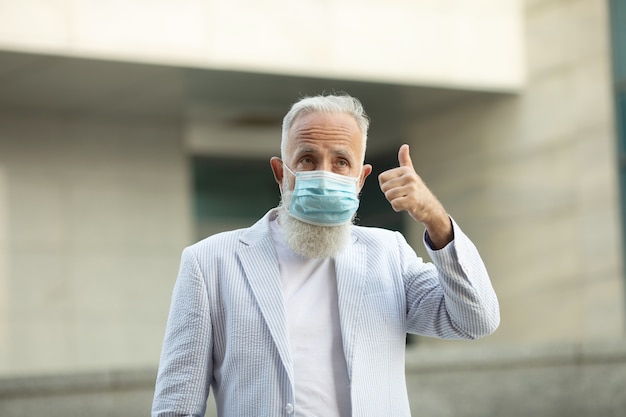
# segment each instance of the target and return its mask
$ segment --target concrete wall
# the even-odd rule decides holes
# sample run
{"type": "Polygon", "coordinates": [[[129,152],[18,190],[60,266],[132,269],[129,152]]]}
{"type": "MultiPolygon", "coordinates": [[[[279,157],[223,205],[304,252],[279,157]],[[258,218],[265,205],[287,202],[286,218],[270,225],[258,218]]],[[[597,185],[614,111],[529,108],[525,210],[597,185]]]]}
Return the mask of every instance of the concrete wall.
{"type": "Polygon", "coordinates": [[[434,417],[494,417],[498,416],[517,417],[539,416],[544,417],[616,417],[623,416],[626,409],[626,397],[623,390],[626,385],[626,343],[622,342],[573,345],[562,344],[535,346],[531,348],[485,349],[470,347],[463,349],[410,351],[407,356],[407,378],[413,414],[434,417]]]}
{"type": "Polygon", "coordinates": [[[191,201],[180,127],[177,122],[134,119],[111,119],[87,116],[26,114],[3,111],[0,115],[0,321],[0,374],[39,373],[149,366],[154,366],[158,361],[172,286],[182,248],[190,242],[191,201]]]}
{"type": "Polygon", "coordinates": [[[122,1],[67,0],[18,2],[10,0],[0,0],[0,16],[4,17],[0,31],[0,49],[211,68],[346,79],[374,80],[426,85],[513,90],[518,88],[524,80],[521,35],[520,0],[433,0],[416,2],[408,0],[382,1],[301,1],[271,0],[260,2],[253,0],[146,0],[122,1]]]}
{"type": "MultiPolygon", "coordinates": [[[[525,417],[530,416],[553,417],[621,417],[626,407],[626,398],[623,394],[623,388],[626,384],[626,343],[610,344],[557,345],[537,347],[530,349],[486,349],[467,346],[448,350],[420,349],[409,350],[407,354],[407,381],[413,415],[435,417],[525,417]]],[[[138,417],[149,415],[156,372],[152,370],[108,372],[0,379],[0,414],[4,417],[20,417],[30,415],[45,415],[49,417],[66,417],[87,415],[91,417],[118,416],[138,417]]],[[[215,417],[214,406],[210,403],[206,417],[215,417]]]]}
{"type": "Polygon", "coordinates": [[[471,102],[438,111],[415,121],[411,133],[415,166],[478,246],[487,264],[501,302],[502,322],[499,331],[485,342],[527,344],[566,341],[604,340],[624,335],[624,297],[620,224],[621,210],[618,199],[618,172],[612,103],[607,3],[593,0],[569,1],[528,1],[526,5],[528,84],[519,95],[471,102]]]}

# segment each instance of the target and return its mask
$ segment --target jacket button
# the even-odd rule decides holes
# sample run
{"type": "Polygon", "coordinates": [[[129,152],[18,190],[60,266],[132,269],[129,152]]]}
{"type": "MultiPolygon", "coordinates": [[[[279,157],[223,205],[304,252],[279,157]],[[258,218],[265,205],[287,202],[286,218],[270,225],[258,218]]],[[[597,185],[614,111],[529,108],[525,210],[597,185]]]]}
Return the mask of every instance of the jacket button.
{"type": "Polygon", "coordinates": [[[293,414],[294,410],[294,408],[293,404],[289,403],[287,403],[285,409],[286,413],[289,414],[293,414]]]}

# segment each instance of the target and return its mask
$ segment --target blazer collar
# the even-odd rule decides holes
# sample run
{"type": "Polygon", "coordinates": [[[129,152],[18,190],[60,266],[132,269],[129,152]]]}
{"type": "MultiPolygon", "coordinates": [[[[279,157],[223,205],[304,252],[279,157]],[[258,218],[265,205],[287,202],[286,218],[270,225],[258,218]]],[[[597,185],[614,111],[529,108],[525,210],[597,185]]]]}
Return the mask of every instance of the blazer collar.
{"type": "Polygon", "coordinates": [[[284,308],[277,256],[270,232],[269,223],[275,214],[273,209],[251,227],[244,232],[241,238],[242,245],[236,253],[239,258],[252,291],[278,350],[280,356],[290,380],[294,381],[287,322],[284,308]]]}
{"type": "Polygon", "coordinates": [[[353,361],[355,346],[358,339],[359,319],[361,315],[361,309],[363,304],[362,299],[366,287],[367,249],[366,245],[359,243],[353,232],[353,241],[335,258],[335,264],[337,284],[339,313],[342,332],[342,339],[345,357],[348,369],[348,375],[352,378],[353,361]]]}

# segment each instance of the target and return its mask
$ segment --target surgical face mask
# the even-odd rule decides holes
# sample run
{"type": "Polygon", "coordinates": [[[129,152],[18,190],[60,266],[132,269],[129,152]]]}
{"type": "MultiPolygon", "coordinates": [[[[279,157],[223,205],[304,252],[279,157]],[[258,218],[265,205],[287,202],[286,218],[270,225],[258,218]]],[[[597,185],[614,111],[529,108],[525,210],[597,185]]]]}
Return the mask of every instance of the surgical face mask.
{"type": "Polygon", "coordinates": [[[359,205],[357,190],[358,178],[345,176],[326,171],[303,171],[295,173],[284,164],[282,165],[295,176],[295,184],[288,211],[291,216],[306,223],[321,226],[338,226],[350,222],[359,205]]]}

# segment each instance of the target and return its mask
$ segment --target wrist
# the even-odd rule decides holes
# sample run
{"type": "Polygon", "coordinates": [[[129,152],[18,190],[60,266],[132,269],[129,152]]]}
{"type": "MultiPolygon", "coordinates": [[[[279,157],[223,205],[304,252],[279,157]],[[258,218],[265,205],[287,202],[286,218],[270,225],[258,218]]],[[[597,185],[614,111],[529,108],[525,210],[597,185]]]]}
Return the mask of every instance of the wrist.
{"type": "Polygon", "coordinates": [[[444,214],[428,220],[427,222],[423,222],[426,229],[428,239],[433,250],[441,249],[450,243],[454,238],[454,233],[451,219],[445,211],[444,214]]]}

